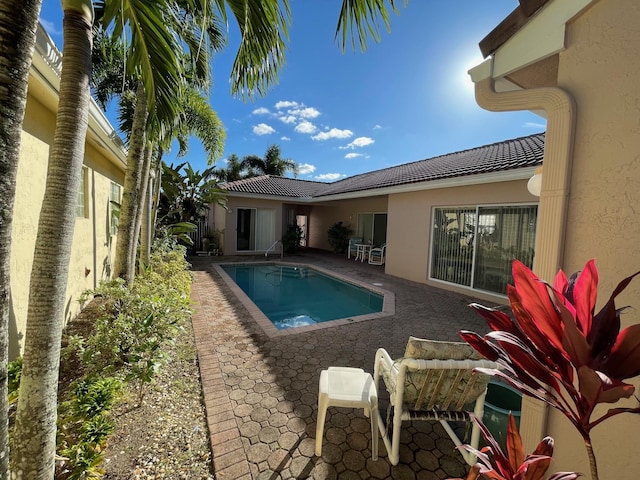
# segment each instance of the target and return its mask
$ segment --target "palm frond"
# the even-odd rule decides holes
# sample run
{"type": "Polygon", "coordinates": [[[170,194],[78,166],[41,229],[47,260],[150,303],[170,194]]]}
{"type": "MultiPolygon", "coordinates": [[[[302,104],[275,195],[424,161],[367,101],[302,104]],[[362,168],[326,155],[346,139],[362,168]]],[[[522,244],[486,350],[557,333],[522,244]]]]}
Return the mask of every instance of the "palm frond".
{"type": "MultiPolygon", "coordinates": [[[[356,51],[356,43],[363,52],[367,49],[367,40],[369,37],[376,42],[380,41],[381,22],[388,33],[390,30],[390,11],[399,14],[399,10],[396,6],[396,0],[347,0],[343,0],[335,35],[343,52],[345,51],[348,40],[350,37],[352,49],[356,51]],[[388,1],[389,7],[385,6],[388,1]]],[[[404,7],[407,5],[409,0],[403,0],[404,7]]]]}
{"type": "Polygon", "coordinates": [[[241,42],[232,68],[231,79],[231,91],[234,96],[238,96],[243,99],[251,99],[257,95],[261,96],[265,95],[268,89],[278,81],[278,72],[285,62],[284,52],[288,41],[288,26],[290,22],[291,16],[288,0],[265,0],[261,1],[233,0],[216,0],[218,8],[222,12],[221,16],[226,20],[225,3],[235,18],[241,33],[241,42]]]}

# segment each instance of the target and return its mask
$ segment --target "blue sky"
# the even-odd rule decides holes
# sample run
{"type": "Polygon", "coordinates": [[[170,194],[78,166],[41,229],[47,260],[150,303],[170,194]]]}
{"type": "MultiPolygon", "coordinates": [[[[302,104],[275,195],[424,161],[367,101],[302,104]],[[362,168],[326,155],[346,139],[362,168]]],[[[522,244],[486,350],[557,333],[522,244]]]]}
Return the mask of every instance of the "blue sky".
{"type": "MultiPolygon", "coordinates": [[[[466,71],[482,61],[477,43],[517,6],[517,0],[414,0],[391,17],[391,34],[383,30],[381,43],[370,42],[366,53],[349,49],[343,54],[334,39],[341,0],[291,0],[292,19],[286,63],[279,76],[279,81],[265,97],[246,102],[232,97],[228,79],[238,43],[238,31],[231,25],[228,47],[215,57],[212,65],[214,84],[210,92],[211,105],[225,126],[227,137],[224,155],[215,165],[224,168],[226,156],[233,153],[241,157],[251,154],[262,156],[271,144],[280,145],[283,156],[300,164],[300,179],[331,181],[356,174],[540,132],[545,129],[545,119],[528,112],[497,113],[485,111],[476,105],[473,95],[473,85],[466,71]]],[[[40,19],[57,45],[62,46],[60,2],[44,0],[40,19]]],[[[198,171],[207,168],[206,159],[197,140],[192,140],[188,154],[182,161],[175,158],[175,149],[164,158],[167,163],[187,161],[198,171]]]]}

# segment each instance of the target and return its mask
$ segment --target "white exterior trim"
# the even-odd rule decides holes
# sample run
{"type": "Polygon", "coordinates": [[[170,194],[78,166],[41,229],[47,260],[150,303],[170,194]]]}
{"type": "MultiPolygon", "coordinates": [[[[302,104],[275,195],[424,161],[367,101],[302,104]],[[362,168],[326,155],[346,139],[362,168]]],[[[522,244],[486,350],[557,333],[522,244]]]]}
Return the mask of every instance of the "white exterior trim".
{"type": "MultiPolygon", "coordinates": [[[[32,63],[31,74],[44,90],[56,103],[59,96],[60,77],[62,66],[62,54],[40,23],[37,30],[35,48],[32,63]]],[[[87,135],[87,141],[99,148],[110,152],[107,158],[117,159],[122,166],[126,165],[127,152],[125,146],[105,115],[91,96],[89,107],[89,119],[87,135]]]]}
{"type": "Polygon", "coordinates": [[[515,71],[549,57],[565,49],[566,23],[598,0],[552,0],[535,13],[524,26],[494,52],[493,72],[489,59],[468,71],[474,83],[486,78],[501,78],[515,71]]]}

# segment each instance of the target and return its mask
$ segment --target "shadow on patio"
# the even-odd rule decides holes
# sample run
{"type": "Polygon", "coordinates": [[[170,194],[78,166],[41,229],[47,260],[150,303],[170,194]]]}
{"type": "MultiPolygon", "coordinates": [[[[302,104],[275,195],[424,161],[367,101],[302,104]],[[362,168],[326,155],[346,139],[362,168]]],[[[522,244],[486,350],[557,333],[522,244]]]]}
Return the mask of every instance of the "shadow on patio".
{"type": "MultiPolygon", "coordinates": [[[[314,447],[319,373],[330,366],[353,366],[372,373],[375,352],[378,347],[385,347],[394,358],[403,353],[409,335],[439,340],[458,340],[457,332],[462,328],[482,332],[486,330],[484,323],[467,305],[473,298],[386,275],[381,268],[329,254],[316,252],[286,257],[284,261],[318,265],[365,282],[383,284],[382,288],[395,292],[396,312],[393,316],[309,332],[273,338],[268,338],[213,269],[214,262],[249,261],[248,257],[205,257],[191,258],[194,274],[192,297],[194,308],[193,320],[209,426],[216,478],[229,479],[351,478],[438,479],[465,476],[467,468],[453,444],[440,425],[423,422],[404,427],[399,466],[390,466],[381,440],[379,461],[371,461],[371,438],[369,421],[360,410],[330,408],[326,418],[322,457],[314,457],[314,447]]],[[[388,401],[385,392],[379,392],[382,412],[386,411],[388,401]]]]}

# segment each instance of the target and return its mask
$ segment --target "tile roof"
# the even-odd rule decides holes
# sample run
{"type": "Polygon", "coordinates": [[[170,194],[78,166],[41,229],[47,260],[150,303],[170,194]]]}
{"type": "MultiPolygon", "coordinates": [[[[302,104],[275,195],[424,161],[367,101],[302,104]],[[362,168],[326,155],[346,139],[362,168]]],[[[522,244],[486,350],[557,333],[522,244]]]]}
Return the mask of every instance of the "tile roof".
{"type": "Polygon", "coordinates": [[[332,183],[316,182],[269,175],[245,179],[223,185],[229,192],[298,198],[326,197],[332,195],[390,187],[422,182],[510,170],[541,165],[544,149],[544,133],[541,133],[466,150],[352,176],[332,183]]]}

